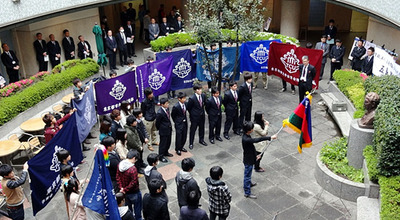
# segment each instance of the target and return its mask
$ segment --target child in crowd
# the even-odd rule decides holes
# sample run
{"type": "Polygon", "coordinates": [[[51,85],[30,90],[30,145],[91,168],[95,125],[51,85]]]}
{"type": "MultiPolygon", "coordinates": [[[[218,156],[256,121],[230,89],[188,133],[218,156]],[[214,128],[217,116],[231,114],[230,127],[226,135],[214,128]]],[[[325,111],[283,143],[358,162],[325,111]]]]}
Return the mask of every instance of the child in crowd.
{"type": "Polygon", "coordinates": [[[201,193],[199,191],[193,190],[194,191],[189,191],[186,198],[188,204],[180,208],[180,220],[209,220],[207,213],[199,207],[199,201],[201,197],[201,193]]]}
{"type": "Polygon", "coordinates": [[[73,220],[86,220],[86,213],[84,207],[81,202],[82,201],[78,201],[79,195],[80,185],[78,181],[73,178],[71,178],[68,182],[65,188],[65,196],[68,203],[68,206],[69,218],[73,220]],[[76,211],[75,208],[75,204],[77,204],[76,209],[76,211]],[[75,210],[75,214],[74,211],[75,210]]]}
{"type": "Polygon", "coordinates": [[[123,193],[119,192],[115,194],[118,206],[118,209],[120,214],[121,220],[135,220],[135,217],[133,213],[129,210],[128,206],[125,206],[125,195],[123,193]]]}
{"type": "Polygon", "coordinates": [[[126,158],[126,156],[128,152],[128,150],[126,146],[126,130],[122,128],[119,128],[117,131],[116,147],[115,150],[116,152],[119,156],[121,160],[127,159],[126,158]]]}
{"type": "Polygon", "coordinates": [[[42,119],[45,124],[45,126],[44,130],[45,130],[44,134],[45,138],[45,142],[46,144],[58,133],[62,126],[60,125],[62,124],[67,120],[68,120],[71,115],[77,110],[73,108],[72,112],[71,112],[67,114],[62,118],[58,120],[56,120],[54,116],[51,114],[50,113],[46,114],[45,115],[42,119]]]}
{"type": "Polygon", "coordinates": [[[164,192],[163,183],[160,179],[151,179],[151,180],[148,185],[149,189],[149,193],[146,193],[143,197],[143,213],[144,219],[165,220],[169,220],[170,218],[168,208],[168,198],[167,196],[163,196],[164,192]]]}
{"type": "Polygon", "coordinates": [[[154,151],[153,147],[147,144],[149,143],[149,136],[146,130],[145,124],[143,122],[143,114],[140,108],[136,108],[133,110],[133,114],[136,118],[137,124],[137,128],[141,142],[144,144],[148,145],[148,148],[150,151],[154,151]]]}
{"type": "Polygon", "coordinates": [[[230,203],[232,197],[227,185],[221,180],[223,173],[223,169],[219,166],[215,166],[210,169],[210,177],[206,177],[207,189],[209,197],[209,202],[210,220],[215,220],[217,215],[219,218],[219,220],[224,220],[228,217],[230,210],[230,203]]]}
{"type": "Polygon", "coordinates": [[[1,184],[3,192],[6,197],[6,201],[7,211],[10,218],[14,220],[24,220],[24,209],[23,205],[25,197],[23,190],[21,186],[25,183],[28,173],[28,166],[27,162],[23,166],[23,170],[20,177],[15,176],[14,172],[11,166],[7,164],[0,165],[0,176],[2,176],[1,184]]]}

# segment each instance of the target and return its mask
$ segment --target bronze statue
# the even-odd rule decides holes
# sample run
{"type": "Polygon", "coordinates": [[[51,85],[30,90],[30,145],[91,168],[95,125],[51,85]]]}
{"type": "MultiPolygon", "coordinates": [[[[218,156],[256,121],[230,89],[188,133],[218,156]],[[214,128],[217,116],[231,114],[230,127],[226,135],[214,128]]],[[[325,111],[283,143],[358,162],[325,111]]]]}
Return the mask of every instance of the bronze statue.
{"type": "Polygon", "coordinates": [[[365,97],[364,106],[366,110],[366,112],[364,115],[358,122],[359,127],[364,128],[369,128],[373,129],[373,123],[374,119],[375,111],[380,101],[380,98],[378,94],[374,92],[369,92],[365,97]]]}

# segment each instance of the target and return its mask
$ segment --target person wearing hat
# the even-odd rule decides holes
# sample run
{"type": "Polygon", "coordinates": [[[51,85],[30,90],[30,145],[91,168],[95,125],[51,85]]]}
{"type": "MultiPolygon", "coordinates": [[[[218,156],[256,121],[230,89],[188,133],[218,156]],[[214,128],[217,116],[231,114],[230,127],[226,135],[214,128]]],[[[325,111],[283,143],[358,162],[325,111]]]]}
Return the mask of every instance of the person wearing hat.
{"type": "Polygon", "coordinates": [[[346,47],[342,46],[342,42],[340,39],[336,39],[336,46],[333,46],[331,51],[330,52],[331,64],[330,81],[334,80],[333,79],[333,75],[334,71],[339,69],[340,70],[343,64],[343,57],[345,53],[345,48],[346,47]]]}
{"type": "Polygon", "coordinates": [[[321,40],[321,42],[318,42],[315,47],[315,49],[318,49],[323,51],[323,54],[321,68],[320,73],[319,80],[323,80],[322,79],[324,72],[325,65],[329,54],[329,45],[326,43],[327,37],[326,35],[322,35],[321,40]]]}

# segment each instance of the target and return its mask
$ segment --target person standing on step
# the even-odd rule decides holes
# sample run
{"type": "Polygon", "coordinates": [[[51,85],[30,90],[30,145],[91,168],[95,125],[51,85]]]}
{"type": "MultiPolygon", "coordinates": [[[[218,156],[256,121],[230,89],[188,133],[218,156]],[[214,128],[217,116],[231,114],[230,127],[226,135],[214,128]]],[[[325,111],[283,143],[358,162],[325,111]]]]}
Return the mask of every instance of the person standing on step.
{"type": "Polygon", "coordinates": [[[171,116],[174,122],[175,126],[176,139],[175,142],[175,149],[176,153],[180,156],[182,151],[183,152],[187,152],[187,151],[184,147],[187,137],[187,130],[188,126],[187,117],[186,96],[186,93],[180,92],[179,91],[178,98],[178,102],[174,105],[172,109],[171,116]]]}
{"type": "Polygon", "coordinates": [[[230,89],[226,91],[224,97],[223,102],[224,108],[225,106],[226,119],[224,127],[224,137],[228,140],[230,139],[229,135],[229,131],[231,127],[232,123],[233,125],[233,130],[235,134],[239,134],[240,128],[238,124],[239,120],[238,119],[238,99],[237,82],[230,82],[229,85],[230,89]]]}
{"type": "Polygon", "coordinates": [[[159,151],[160,159],[163,163],[167,163],[168,161],[165,157],[165,156],[170,157],[174,156],[172,154],[168,152],[171,144],[172,132],[172,127],[170,114],[171,116],[169,109],[169,102],[167,98],[161,98],[160,101],[161,106],[158,111],[157,113],[156,120],[156,127],[159,131],[160,140],[159,151]]]}
{"type": "Polygon", "coordinates": [[[207,144],[204,140],[204,136],[205,114],[205,103],[206,97],[202,92],[202,88],[201,84],[196,84],[192,87],[195,93],[190,97],[188,102],[187,105],[187,110],[189,111],[190,115],[190,119],[191,123],[190,127],[189,144],[189,148],[193,150],[193,145],[195,133],[198,127],[199,129],[199,143],[205,146],[207,146],[207,144]]]}
{"type": "Polygon", "coordinates": [[[209,139],[211,144],[214,144],[214,138],[217,140],[222,142],[222,138],[220,137],[221,129],[222,112],[221,110],[222,100],[220,96],[219,97],[219,92],[217,88],[212,86],[211,91],[212,96],[206,101],[206,103],[205,108],[207,112],[209,121],[209,139]]]}

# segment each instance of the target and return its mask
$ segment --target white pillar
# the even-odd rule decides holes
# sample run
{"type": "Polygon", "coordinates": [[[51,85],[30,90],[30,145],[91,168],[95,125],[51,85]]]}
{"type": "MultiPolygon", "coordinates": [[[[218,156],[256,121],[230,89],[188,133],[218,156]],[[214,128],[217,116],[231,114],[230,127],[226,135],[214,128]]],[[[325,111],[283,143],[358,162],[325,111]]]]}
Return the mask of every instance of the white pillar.
{"type": "Polygon", "coordinates": [[[281,3],[281,16],[280,33],[288,36],[298,38],[299,33],[300,19],[301,4],[301,0],[282,0],[281,3]]]}

